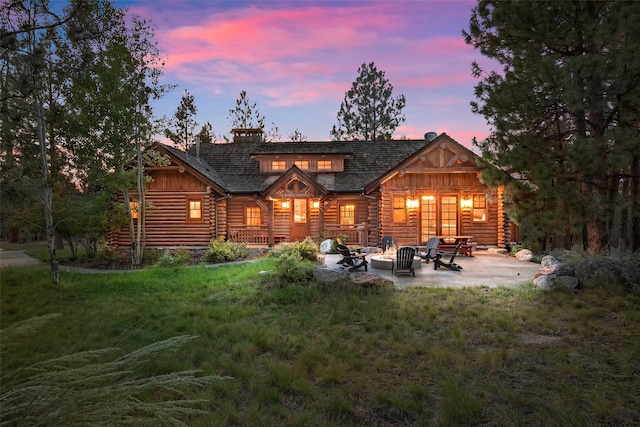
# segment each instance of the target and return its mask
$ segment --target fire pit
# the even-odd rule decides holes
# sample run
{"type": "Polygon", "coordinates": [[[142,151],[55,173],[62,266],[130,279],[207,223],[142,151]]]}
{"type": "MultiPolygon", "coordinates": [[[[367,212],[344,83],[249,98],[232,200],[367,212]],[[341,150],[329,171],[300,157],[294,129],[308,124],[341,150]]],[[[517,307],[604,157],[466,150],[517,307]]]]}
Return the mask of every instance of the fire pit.
{"type": "MultiPolygon", "coordinates": [[[[381,254],[377,255],[370,256],[370,267],[374,269],[387,270],[392,270],[392,268],[395,256],[394,255],[381,254]]],[[[418,269],[421,268],[421,259],[418,257],[414,257],[413,266],[414,269],[418,269]]]]}

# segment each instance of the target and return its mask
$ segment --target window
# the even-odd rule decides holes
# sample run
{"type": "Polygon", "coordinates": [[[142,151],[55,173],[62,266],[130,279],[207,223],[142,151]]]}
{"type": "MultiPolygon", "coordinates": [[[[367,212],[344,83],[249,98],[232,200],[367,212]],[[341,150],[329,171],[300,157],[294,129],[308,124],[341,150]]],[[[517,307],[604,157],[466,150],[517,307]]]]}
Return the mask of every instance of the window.
{"type": "Polygon", "coordinates": [[[473,207],[472,217],[474,222],[483,222],[487,221],[486,195],[482,194],[473,195],[473,202],[472,209],[473,207]]]}
{"type": "Polygon", "coordinates": [[[393,196],[392,203],[392,222],[406,222],[407,220],[406,209],[405,196],[393,196]]]}
{"type": "Polygon", "coordinates": [[[441,231],[442,235],[447,236],[453,236],[457,235],[457,214],[458,210],[457,197],[455,196],[443,196],[441,199],[441,231]]]}
{"type": "Polygon", "coordinates": [[[130,206],[131,214],[132,219],[137,219],[138,217],[138,210],[139,206],[137,201],[131,201],[129,202],[130,206]]]}
{"type": "Polygon", "coordinates": [[[261,225],[261,211],[259,207],[253,206],[247,206],[245,209],[245,225],[261,225]]]}
{"type": "Polygon", "coordinates": [[[309,168],[309,161],[307,160],[296,160],[294,163],[297,167],[303,170],[308,170],[309,168]]]}
{"type": "Polygon", "coordinates": [[[331,170],[332,168],[332,161],[330,160],[318,160],[317,163],[317,169],[320,170],[331,170]]]}
{"type": "Polygon", "coordinates": [[[307,199],[294,199],[294,223],[307,223],[307,199]]]}
{"type": "Polygon", "coordinates": [[[271,162],[271,169],[274,170],[285,170],[286,168],[286,162],[282,160],[275,160],[271,162]]]}
{"type": "Polygon", "coordinates": [[[339,205],[339,220],[340,224],[355,224],[355,205],[351,204],[345,205],[339,205]]]}
{"type": "Polygon", "coordinates": [[[203,222],[203,198],[188,198],[187,201],[187,222],[203,222]]]}
{"type": "Polygon", "coordinates": [[[429,238],[437,236],[437,206],[436,199],[433,195],[421,196],[421,220],[422,242],[426,243],[429,238]]]}

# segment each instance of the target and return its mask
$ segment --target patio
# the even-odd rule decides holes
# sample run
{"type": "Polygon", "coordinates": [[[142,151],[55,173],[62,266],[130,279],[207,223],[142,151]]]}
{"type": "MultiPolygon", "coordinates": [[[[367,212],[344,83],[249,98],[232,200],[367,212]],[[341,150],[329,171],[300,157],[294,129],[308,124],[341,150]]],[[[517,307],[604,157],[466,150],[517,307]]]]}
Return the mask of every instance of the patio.
{"type": "MultiPolygon", "coordinates": [[[[393,281],[397,288],[403,288],[411,286],[440,287],[446,287],[459,288],[471,286],[483,286],[493,288],[500,286],[515,286],[523,284],[533,279],[541,265],[535,263],[520,261],[510,256],[481,251],[475,251],[473,258],[461,254],[456,257],[455,262],[463,267],[463,271],[452,271],[445,268],[434,270],[432,262],[428,264],[421,262],[421,268],[415,270],[416,278],[409,275],[394,276],[390,270],[372,268],[369,262],[368,272],[393,281]]],[[[340,269],[341,265],[336,263],[341,259],[341,255],[327,254],[325,258],[325,264],[332,269],[340,269]]],[[[445,253],[444,260],[449,261],[450,255],[445,253]]],[[[366,259],[370,261],[372,254],[368,254],[366,259]]],[[[362,267],[358,272],[365,272],[362,267]]]]}

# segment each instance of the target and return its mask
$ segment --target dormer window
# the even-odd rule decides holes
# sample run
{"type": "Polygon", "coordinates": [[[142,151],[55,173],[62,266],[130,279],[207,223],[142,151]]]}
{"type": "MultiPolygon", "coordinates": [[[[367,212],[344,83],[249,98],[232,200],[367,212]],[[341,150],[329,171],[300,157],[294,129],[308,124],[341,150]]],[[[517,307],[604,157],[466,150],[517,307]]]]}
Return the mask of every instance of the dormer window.
{"type": "Polygon", "coordinates": [[[318,160],[317,163],[317,169],[320,170],[331,170],[332,168],[332,161],[330,160],[318,160]]]}
{"type": "Polygon", "coordinates": [[[296,160],[294,163],[297,167],[303,170],[308,170],[309,168],[309,161],[307,160],[296,160]]]}
{"type": "Polygon", "coordinates": [[[272,161],[271,162],[271,169],[274,170],[286,170],[286,162],[283,160],[274,160],[272,161]]]}

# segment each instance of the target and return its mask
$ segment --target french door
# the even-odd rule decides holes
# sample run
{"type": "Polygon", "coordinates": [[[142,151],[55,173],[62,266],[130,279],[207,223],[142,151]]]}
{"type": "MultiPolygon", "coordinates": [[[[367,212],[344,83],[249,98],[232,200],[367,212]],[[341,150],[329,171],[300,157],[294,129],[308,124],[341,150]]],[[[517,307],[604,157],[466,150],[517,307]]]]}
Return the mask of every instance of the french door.
{"type": "Polygon", "coordinates": [[[420,216],[420,229],[421,243],[425,243],[430,237],[439,236],[452,236],[458,234],[458,197],[454,195],[452,196],[421,196],[420,216]]]}

